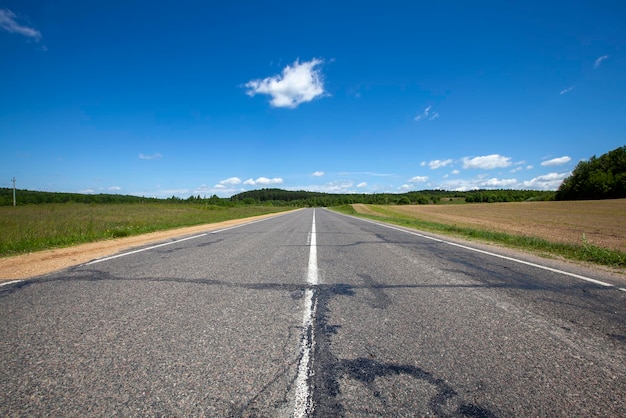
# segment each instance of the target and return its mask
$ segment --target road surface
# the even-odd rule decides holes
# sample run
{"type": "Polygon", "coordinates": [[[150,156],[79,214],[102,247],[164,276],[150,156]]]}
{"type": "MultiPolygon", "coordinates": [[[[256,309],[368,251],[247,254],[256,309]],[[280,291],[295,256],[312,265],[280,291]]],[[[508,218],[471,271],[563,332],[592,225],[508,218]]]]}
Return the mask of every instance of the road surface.
{"type": "Polygon", "coordinates": [[[29,280],[0,286],[0,416],[8,416],[358,416],[457,416],[480,417],[533,416],[626,416],[626,292],[623,284],[607,282],[604,278],[542,266],[527,259],[499,256],[499,250],[480,250],[395,227],[386,226],[317,208],[294,211],[253,223],[170,241],[29,280]]]}

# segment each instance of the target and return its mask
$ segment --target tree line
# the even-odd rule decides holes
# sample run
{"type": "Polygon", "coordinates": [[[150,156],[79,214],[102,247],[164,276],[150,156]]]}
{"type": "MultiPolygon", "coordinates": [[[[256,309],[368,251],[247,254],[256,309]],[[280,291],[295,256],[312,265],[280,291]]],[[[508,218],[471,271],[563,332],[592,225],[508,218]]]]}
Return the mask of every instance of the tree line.
{"type": "Polygon", "coordinates": [[[604,154],[599,157],[593,156],[588,160],[579,162],[570,176],[563,181],[556,193],[555,199],[560,200],[588,200],[622,198],[626,197],[626,146],[623,146],[604,154]]]}
{"type": "Polygon", "coordinates": [[[499,190],[479,190],[463,192],[456,191],[434,190],[413,191],[400,194],[388,193],[364,194],[343,194],[285,190],[281,189],[259,189],[240,193],[230,198],[237,202],[294,206],[300,207],[309,206],[315,207],[324,206],[336,206],[355,203],[388,205],[417,204],[470,203],[515,202],[533,200],[554,200],[554,191],[518,190],[503,189],[499,190]]]}
{"type": "MultiPolygon", "coordinates": [[[[17,189],[17,205],[52,203],[80,203],[91,204],[124,203],[133,204],[155,202],[194,204],[201,204],[215,206],[262,205],[304,207],[334,206],[357,203],[386,205],[411,204],[472,203],[513,202],[532,200],[554,200],[554,192],[548,191],[513,190],[478,190],[466,192],[435,190],[414,191],[400,194],[388,193],[364,194],[343,194],[275,189],[261,189],[243,192],[228,198],[221,198],[215,195],[209,197],[193,196],[182,198],[175,196],[164,199],[115,194],[89,194],[35,191],[17,189]]],[[[0,206],[13,205],[13,190],[9,188],[0,188],[0,206]]]]}

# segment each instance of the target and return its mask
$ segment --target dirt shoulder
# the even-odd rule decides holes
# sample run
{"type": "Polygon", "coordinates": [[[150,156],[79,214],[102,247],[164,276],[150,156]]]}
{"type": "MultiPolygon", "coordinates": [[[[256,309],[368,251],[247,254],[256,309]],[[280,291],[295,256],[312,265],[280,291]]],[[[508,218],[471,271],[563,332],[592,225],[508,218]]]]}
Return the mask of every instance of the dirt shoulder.
{"type": "Polygon", "coordinates": [[[88,262],[92,260],[108,256],[135,248],[176,238],[229,227],[238,225],[252,221],[279,215],[285,212],[277,213],[235,220],[155,232],[141,235],[88,243],[69,247],[48,250],[8,257],[0,258],[0,281],[22,279],[38,276],[88,262]]]}

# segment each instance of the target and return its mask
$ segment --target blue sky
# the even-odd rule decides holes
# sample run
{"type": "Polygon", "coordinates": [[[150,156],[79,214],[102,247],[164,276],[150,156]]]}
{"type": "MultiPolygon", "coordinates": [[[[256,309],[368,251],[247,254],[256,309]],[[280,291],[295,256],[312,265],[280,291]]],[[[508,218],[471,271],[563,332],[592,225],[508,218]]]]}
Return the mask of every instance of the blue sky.
{"type": "Polygon", "coordinates": [[[290,2],[230,1],[0,1],[0,187],[10,187],[15,176],[18,188],[50,191],[129,194],[161,197],[199,195],[227,197],[242,191],[268,187],[341,193],[373,193],[431,189],[462,190],[493,188],[555,190],[578,162],[626,145],[626,3],[622,1],[343,1],[290,2]]]}

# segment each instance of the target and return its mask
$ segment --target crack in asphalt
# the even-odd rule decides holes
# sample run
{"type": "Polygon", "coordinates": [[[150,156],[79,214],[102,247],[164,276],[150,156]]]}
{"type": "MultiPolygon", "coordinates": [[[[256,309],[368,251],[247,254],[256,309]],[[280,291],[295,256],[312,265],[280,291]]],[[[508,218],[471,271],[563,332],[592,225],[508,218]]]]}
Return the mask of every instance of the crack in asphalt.
{"type": "MultiPolygon", "coordinates": [[[[363,284],[355,285],[342,283],[312,285],[305,283],[294,284],[284,283],[239,283],[207,278],[196,279],[164,277],[125,278],[116,276],[106,271],[77,267],[68,270],[66,276],[43,277],[19,282],[0,288],[0,297],[24,290],[29,287],[47,283],[85,281],[93,282],[104,281],[124,281],[177,283],[210,286],[221,286],[250,290],[287,292],[292,299],[302,299],[306,290],[311,289],[317,306],[314,319],[315,346],[313,352],[313,370],[309,379],[312,390],[314,407],[312,417],[340,416],[350,413],[342,403],[341,382],[348,380],[359,383],[386,408],[394,408],[377,384],[377,379],[382,379],[403,376],[431,386],[435,392],[428,400],[429,414],[440,416],[495,417],[495,413],[482,406],[465,401],[445,379],[436,376],[431,372],[415,365],[380,361],[372,358],[360,357],[352,359],[340,359],[335,356],[332,349],[332,339],[341,331],[341,325],[330,323],[331,302],[339,297],[355,297],[359,291],[366,291],[365,302],[374,309],[387,309],[393,302],[385,290],[407,288],[484,288],[519,287],[514,285],[506,286],[482,283],[471,284],[435,285],[416,284],[408,285],[393,285],[379,284],[368,274],[357,274],[363,284]]],[[[301,354],[294,356],[288,347],[296,332],[302,332],[301,327],[290,327],[282,348],[285,362],[279,370],[243,404],[234,405],[231,411],[232,416],[262,416],[262,409],[273,393],[281,394],[273,401],[273,407],[289,404],[289,394],[293,389],[296,376],[293,366],[300,361],[301,354]]],[[[612,334],[612,338],[623,342],[623,334],[612,334]]]]}

